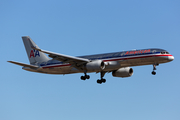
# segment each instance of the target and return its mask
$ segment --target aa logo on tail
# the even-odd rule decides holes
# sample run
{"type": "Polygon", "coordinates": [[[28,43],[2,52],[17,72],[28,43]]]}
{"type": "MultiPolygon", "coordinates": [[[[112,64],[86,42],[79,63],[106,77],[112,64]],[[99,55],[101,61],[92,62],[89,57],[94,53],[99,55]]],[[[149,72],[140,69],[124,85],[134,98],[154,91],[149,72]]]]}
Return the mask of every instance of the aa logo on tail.
{"type": "Polygon", "coordinates": [[[32,50],[31,50],[30,54],[30,58],[33,57],[39,56],[40,57],[39,51],[34,49],[32,50]]]}

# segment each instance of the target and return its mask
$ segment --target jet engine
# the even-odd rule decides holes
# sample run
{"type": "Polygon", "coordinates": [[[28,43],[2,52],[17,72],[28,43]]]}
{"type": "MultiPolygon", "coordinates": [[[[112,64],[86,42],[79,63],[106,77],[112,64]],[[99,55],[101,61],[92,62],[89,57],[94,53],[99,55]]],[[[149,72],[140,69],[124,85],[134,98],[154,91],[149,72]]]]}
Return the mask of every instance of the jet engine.
{"type": "Polygon", "coordinates": [[[91,62],[90,62],[86,64],[86,67],[87,71],[92,72],[97,72],[101,71],[105,69],[105,63],[101,60],[96,60],[91,62]]]}
{"type": "Polygon", "coordinates": [[[133,69],[129,67],[123,67],[125,68],[121,68],[112,72],[112,75],[115,77],[129,77],[133,75],[133,69]]]}

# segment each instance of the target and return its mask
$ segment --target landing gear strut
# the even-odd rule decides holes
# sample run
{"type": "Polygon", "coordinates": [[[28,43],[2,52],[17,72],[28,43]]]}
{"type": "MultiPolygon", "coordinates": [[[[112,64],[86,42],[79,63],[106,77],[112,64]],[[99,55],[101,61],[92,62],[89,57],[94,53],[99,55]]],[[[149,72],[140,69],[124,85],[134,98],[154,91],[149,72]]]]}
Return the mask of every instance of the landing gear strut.
{"type": "Polygon", "coordinates": [[[160,65],[158,64],[153,64],[153,68],[152,75],[156,75],[155,69],[156,71],[156,66],[160,65]]]}
{"type": "Polygon", "coordinates": [[[107,82],[105,81],[107,80],[103,78],[106,72],[101,71],[103,72],[100,73],[101,79],[99,80],[98,78],[97,83],[100,84],[107,82]]]}
{"type": "Polygon", "coordinates": [[[82,76],[81,75],[81,80],[91,79],[90,78],[90,76],[86,74],[86,70],[84,73],[86,75],[82,76]]]}

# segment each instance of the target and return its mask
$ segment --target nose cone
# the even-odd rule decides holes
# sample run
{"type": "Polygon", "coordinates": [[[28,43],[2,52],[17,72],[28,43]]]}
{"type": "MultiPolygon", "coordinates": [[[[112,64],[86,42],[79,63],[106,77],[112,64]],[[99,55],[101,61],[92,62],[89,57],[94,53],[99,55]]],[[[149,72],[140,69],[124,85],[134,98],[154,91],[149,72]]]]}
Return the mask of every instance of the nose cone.
{"type": "Polygon", "coordinates": [[[174,61],[174,56],[168,56],[168,60],[172,61],[173,59],[174,61]]]}

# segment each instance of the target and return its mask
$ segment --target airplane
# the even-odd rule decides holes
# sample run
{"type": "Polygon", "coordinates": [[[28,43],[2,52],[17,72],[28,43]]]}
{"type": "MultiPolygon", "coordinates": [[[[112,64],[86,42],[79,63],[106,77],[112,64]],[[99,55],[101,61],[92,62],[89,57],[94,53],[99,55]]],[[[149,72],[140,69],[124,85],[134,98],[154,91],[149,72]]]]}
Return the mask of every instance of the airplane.
{"type": "Polygon", "coordinates": [[[84,73],[84,75],[80,77],[82,81],[83,80],[90,79],[90,76],[86,74],[88,73],[92,73],[93,72],[100,73],[100,79],[97,80],[97,83],[101,84],[106,82],[106,79],[103,78],[106,73],[110,73],[111,72],[113,77],[129,77],[133,75],[133,69],[129,67],[136,66],[149,65],[153,65],[153,69],[152,74],[155,75],[156,66],[160,64],[169,62],[174,60],[174,56],[170,54],[166,50],[162,49],[153,48],[149,49],[131,50],[127,51],[117,52],[101,54],[82,56],[77,56],[77,57],[61,54],[48,51],[40,49],[35,43],[29,36],[23,36],[22,38],[29,60],[30,64],[20,63],[22,62],[10,61],[6,61],[17,65],[19,65],[23,67],[21,68],[28,71],[49,74],[61,74],[66,75],[64,74],[80,73],[84,73]],[[46,56],[47,53],[49,57],[46,56]]]}

